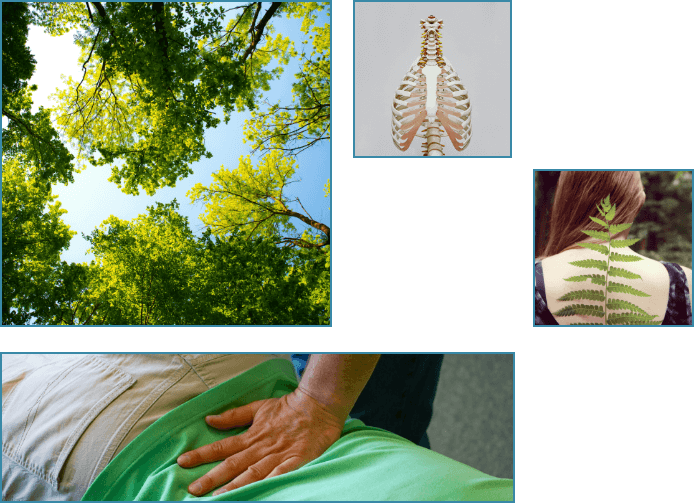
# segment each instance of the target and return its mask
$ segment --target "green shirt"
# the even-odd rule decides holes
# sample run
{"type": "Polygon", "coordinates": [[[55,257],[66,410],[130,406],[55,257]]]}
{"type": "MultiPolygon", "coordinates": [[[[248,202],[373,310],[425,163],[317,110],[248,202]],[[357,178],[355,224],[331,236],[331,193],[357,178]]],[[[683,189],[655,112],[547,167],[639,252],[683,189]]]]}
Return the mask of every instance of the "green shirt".
{"type": "Polygon", "coordinates": [[[282,396],[295,390],[297,383],[292,364],[285,360],[270,360],[202,394],[171,411],[150,426],[119,453],[99,475],[84,495],[83,500],[162,501],[201,499],[210,500],[435,500],[513,501],[513,480],[492,477],[461,463],[424,448],[385,430],[366,426],[359,420],[348,420],[340,439],[321,456],[293,472],[257,482],[217,496],[208,495],[198,498],[187,493],[187,486],[219,463],[212,463],[189,469],[180,468],[176,462],[180,454],[231,435],[244,432],[247,428],[219,431],[207,425],[203,418],[258,400],[282,396]]]}

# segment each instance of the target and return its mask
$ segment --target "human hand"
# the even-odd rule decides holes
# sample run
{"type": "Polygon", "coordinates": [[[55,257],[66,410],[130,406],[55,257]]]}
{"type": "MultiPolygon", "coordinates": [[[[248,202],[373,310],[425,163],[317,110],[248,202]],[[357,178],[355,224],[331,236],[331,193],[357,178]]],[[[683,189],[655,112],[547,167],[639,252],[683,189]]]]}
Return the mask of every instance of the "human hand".
{"type": "Polygon", "coordinates": [[[282,397],[257,401],[225,412],[220,415],[206,417],[207,424],[221,430],[236,428],[252,424],[244,434],[229,437],[182,454],[177,461],[180,467],[191,468],[204,464],[222,460],[224,461],[188,486],[188,492],[196,496],[201,496],[216,488],[215,495],[242,487],[248,484],[292,471],[319,457],[340,437],[346,418],[341,418],[332,413],[322,404],[298,388],[292,393],[282,397]]]}

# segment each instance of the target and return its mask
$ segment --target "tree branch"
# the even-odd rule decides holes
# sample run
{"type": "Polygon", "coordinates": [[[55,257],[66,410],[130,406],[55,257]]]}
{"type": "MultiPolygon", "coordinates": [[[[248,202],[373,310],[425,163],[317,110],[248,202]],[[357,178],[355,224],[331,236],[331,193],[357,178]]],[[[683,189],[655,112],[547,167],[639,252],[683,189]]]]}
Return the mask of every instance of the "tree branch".
{"type": "Polygon", "coordinates": [[[53,153],[57,153],[51,143],[33,131],[30,124],[26,122],[18,116],[4,108],[2,108],[2,114],[22,125],[28,134],[29,134],[38,140],[46,144],[50,148],[53,153]]]}
{"type": "MultiPolygon", "coordinates": [[[[281,5],[281,2],[273,2],[270,7],[266,12],[255,30],[255,34],[253,34],[251,45],[248,47],[239,61],[240,63],[244,63],[251,54],[255,49],[261,38],[263,34],[263,31],[267,23],[281,5]]],[[[257,17],[257,10],[256,15],[257,17]]]]}

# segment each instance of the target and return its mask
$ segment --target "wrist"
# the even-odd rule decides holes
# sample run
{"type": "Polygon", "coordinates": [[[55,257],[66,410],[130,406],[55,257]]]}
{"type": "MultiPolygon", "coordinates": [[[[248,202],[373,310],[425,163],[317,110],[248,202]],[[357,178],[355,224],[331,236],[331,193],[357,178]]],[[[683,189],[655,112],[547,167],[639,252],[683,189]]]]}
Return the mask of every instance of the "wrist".
{"type": "Polygon", "coordinates": [[[299,392],[310,397],[324,409],[344,422],[370,377],[381,355],[375,354],[312,354],[299,384],[299,392]]]}
{"type": "Polygon", "coordinates": [[[351,407],[347,407],[339,402],[312,392],[300,386],[287,397],[288,403],[293,409],[312,416],[321,418],[323,421],[342,428],[349,414],[351,407]]]}

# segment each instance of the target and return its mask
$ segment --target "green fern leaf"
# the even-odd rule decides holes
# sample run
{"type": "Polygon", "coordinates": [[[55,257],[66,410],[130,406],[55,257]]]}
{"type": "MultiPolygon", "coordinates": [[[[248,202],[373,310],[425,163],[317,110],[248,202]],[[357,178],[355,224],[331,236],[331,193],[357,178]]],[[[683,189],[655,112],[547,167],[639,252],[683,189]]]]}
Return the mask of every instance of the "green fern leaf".
{"type": "Polygon", "coordinates": [[[623,293],[635,295],[641,297],[650,297],[650,295],[646,293],[636,289],[630,286],[621,284],[620,283],[610,282],[606,289],[610,293],[623,293]]]}
{"type": "Polygon", "coordinates": [[[603,317],[605,314],[603,310],[600,306],[595,306],[580,304],[576,304],[574,305],[566,306],[554,313],[551,313],[555,316],[564,316],[579,315],[590,316],[603,317]]]}
{"type": "Polygon", "coordinates": [[[651,322],[656,316],[636,314],[630,313],[620,313],[616,314],[611,314],[608,316],[607,325],[630,324],[640,324],[646,322],[651,322]]]}
{"type": "Polygon", "coordinates": [[[596,268],[601,270],[606,271],[608,266],[606,261],[599,260],[593,259],[585,259],[587,260],[582,260],[571,262],[569,263],[578,267],[587,268],[596,268]]]}
{"type": "Polygon", "coordinates": [[[619,254],[612,252],[610,255],[610,260],[622,262],[634,262],[644,260],[640,257],[631,255],[625,255],[619,254]]]}
{"type": "Polygon", "coordinates": [[[603,275],[595,274],[590,275],[583,275],[573,276],[569,278],[565,278],[565,281],[578,282],[586,281],[587,280],[591,280],[592,283],[601,285],[605,285],[605,280],[603,275]]]}
{"type": "Polygon", "coordinates": [[[641,238],[636,238],[634,239],[614,239],[610,241],[610,245],[615,248],[622,248],[631,246],[641,240],[641,238]]]}
{"type": "Polygon", "coordinates": [[[609,228],[609,232],[613,235],[617,234],[631,227],[632,223],[624,223],[622,224],[614,225],[610,225],[609,228]]]}
{"type": "Polygon", "coordinates": [[[646,311],[635,305],[629,302],[621,300],[611,299],[607,301],[606,306],[608,310],[626,310],[631,311],[635,313],[640,313],[645,315],[649,314],[646,311]]]}
{"type": "Polygon", "coordinates": [[[576,282],[580,281],[584,281],[591,278],[591,274],[582,274],[579,276],[572,276],[569,278],[567,278],[563,281],[576,281],[576,282]]]}
{"type": "MultiPolygon", "coordinates": [[[[598,260],[592,259],[569,262],[574,266],[584,268],[596,268],[608,274],[583,274],[565,278],[566,281],[575,282],[589,281],[594,284],[603,286],[607,285],[605,291],[587,289],[567,292],[558,301],[590,300],[601,303],[600,306],[580,304],[565,306],[553,314],[557,317],[579,315],[603,318],[608,310],[622,312],[613,312],[602,322],[611,325],[648,325],[661,323],[641,308],[633,303],[607,297],[611,293],[618,293],[642,297],[651,297],[647,294],[630,286],[606,280],[611,276],[642,280],[641,276],[628,270],[614,266],[611,262],[636,262],[644,259],[638,256],[617,253],[613,250],[629,247],[641,239],[615,239],[611,237],[629,229],[632,224],[626,223],[611,225],[616,216],[617,204],[611,204],[609,195],[595,205],[603,219],[589,216],[591,220],[608,231],[582,230],[584,234],[603,243],[577,243],[581,247],[593,250],[607,256],[607,260],[598,260]]],[[[598,325],[602,323],[586,323],[582,322],[571,325],[598,325]]]]}
{"type": "MultiPolygon", "coordinates": [[[[590,237],[598,239],[604,239],[605,241],[609,241],[611,235],[607,232],[593,231],[584,230],[586,231],[580,231],[584,234],[588,234],[590,237]]],[[[602,224],[606,223],[601,220],[596,220],[600,223],[602,224]]]]}
{"type": "Polygon", "coordinates": [[[608,247],[603,245],[592,243],[577,243],[578,247],[579,246],[597,251],[607,256],[609,253],[608,247]]]}
{"type": "MultiPolygon", "coordinates": [[[[590,217],[591,220],[597,224],[598,224],[602,225],[605,229],[609,229],[611,227],[598,218],[596,218],[590,217]]],[[[582,231],[586,233],[589,231],[582,231]]],[[[593,232],[598,232],[596,231],[590,231],[593,232]]],[[[600,208],[597,209],[600,210],[600,208]]],[[[602,213],[602,212],[603,211],[599,212],[602,213]]]]}
{"type": "Polygon", "coordinates": [[[562,301],[579,300],[581,299],[599,301],[601,302],[605,300],[604,292],[597,290],[580,290],[574,291],[565,294],[557,300],[562,301]]]}
{"type": "Polygon", "coordinates": [[[610,276],[616,276],[623,277],[629,279],[641,279],[640,275],[633,273],[624,269],[614,267],[610,267],[608,274],[610,276]]]}
{"type": "Polygon", "coordinates": [[[592,275],[591,281],[593,284],[604,285],[605,285],[605,277],[601,275],[592,275]]]}

